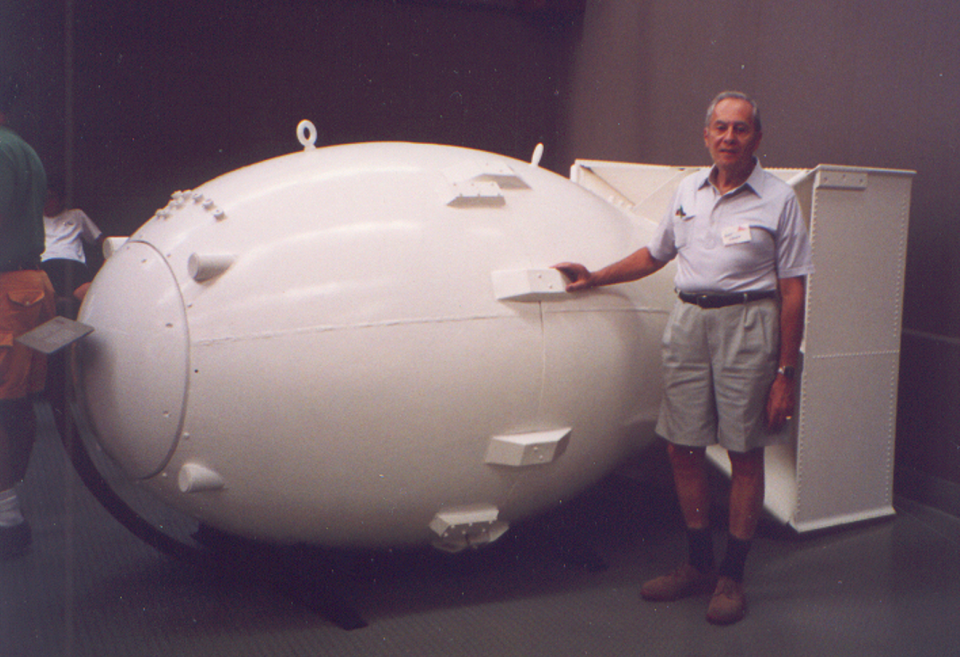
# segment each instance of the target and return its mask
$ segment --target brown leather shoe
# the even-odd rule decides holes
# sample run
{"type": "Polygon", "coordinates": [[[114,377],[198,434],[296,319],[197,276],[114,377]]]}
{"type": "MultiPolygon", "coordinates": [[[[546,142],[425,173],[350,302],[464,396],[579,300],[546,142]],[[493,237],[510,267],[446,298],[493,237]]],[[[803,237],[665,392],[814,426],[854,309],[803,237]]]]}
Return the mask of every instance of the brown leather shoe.
{"type": "Polygon", "coordinates": [[[728,577],[721,576],[709,604],[706,617],[711,624],[726,625],[736,623],[744,617],[746,609],[746,600],[742,584],[728,577]]]}
{"type": "Polygon", "coordinates": [[[672,601],[691,596],[710,593],[717,581],[716,575],[710,574],[703,574],[690,564],[683,564],[672,572],[649,581],[641,587],[640,592],[642,598],[649,601],[672,601]]]}

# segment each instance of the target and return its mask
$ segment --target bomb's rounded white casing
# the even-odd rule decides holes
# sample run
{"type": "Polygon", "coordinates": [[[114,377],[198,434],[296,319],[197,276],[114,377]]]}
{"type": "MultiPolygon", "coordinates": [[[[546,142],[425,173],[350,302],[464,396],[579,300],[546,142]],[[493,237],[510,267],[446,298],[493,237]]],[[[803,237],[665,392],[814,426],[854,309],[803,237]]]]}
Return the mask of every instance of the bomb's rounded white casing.
{"type": "Polygon", "coordinates": [[[167,503],[223,531],[283,543],[304,541],[332,546],[379,546],[435,542],[454,546],[494,539],[509,523],[550,508],[594,483],[651,438],[661,397],[660,340],[673,295],[671,274],[663,272],[635,284],[567,294],[553,263],[577,259],[593,269],[618,259],[648,242],[656,224],[627,214],[561,176],[516,159],[458,147],[405,143],[367,143],[306,150],[236,170],[173,198],[109,257],[87,293],[79,319],[96,330],[78,348],[80,399],[99,444],[130,474],[167,503]]]}

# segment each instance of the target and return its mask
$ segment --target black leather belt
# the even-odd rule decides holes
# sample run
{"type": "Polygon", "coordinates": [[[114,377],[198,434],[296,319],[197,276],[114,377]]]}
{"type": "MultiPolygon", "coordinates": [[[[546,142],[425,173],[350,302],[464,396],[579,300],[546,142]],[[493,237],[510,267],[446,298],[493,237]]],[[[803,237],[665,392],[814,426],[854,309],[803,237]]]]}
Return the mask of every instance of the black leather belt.
{"type": "Polygon", "coordinates": [[[685,302],[707,309],[714,309],[734,305],[747,303],[764,299],[774,298],[777,293],[772,291],[758,291],[739,293],[729,293],[697,294],[682,292],[678,293],[680,299],[685,302]]]}

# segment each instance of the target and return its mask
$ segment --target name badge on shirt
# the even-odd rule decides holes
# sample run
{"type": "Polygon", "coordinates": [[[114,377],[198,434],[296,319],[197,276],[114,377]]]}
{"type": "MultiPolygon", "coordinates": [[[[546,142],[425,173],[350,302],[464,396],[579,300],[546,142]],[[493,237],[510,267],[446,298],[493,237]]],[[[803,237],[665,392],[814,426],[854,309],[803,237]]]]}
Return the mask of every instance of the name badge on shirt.
{"type": "Polygon", "coordinates": [[[750,242],[751,240],[751,232],[749,224],[740,224],[742,225],[727,227],[722,230],[722,240],[724,245],[728,246],[750,242]]]}

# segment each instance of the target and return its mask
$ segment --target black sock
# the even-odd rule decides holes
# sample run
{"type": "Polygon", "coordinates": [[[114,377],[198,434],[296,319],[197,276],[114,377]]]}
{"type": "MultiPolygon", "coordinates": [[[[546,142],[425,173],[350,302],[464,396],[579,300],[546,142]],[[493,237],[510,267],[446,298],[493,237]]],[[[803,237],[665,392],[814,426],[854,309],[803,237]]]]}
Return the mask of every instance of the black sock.
{"type": "Polygon", "coordinates": [[[746,559],[751,546],[751,540],[741,540],[728,535],[727,551],[718,571],[718,575],[729,577],[737,582],[742,582],[744,577],[744,571],[746,559]]]}
{"type": "Polygon", "coordinates": [[[687,529],[689,552],[688,563],[693,566],[701,573],[708,573],[713,571],[715,565],[712,532],[711,528],[707,527],[702,529],[687,529]]]}

